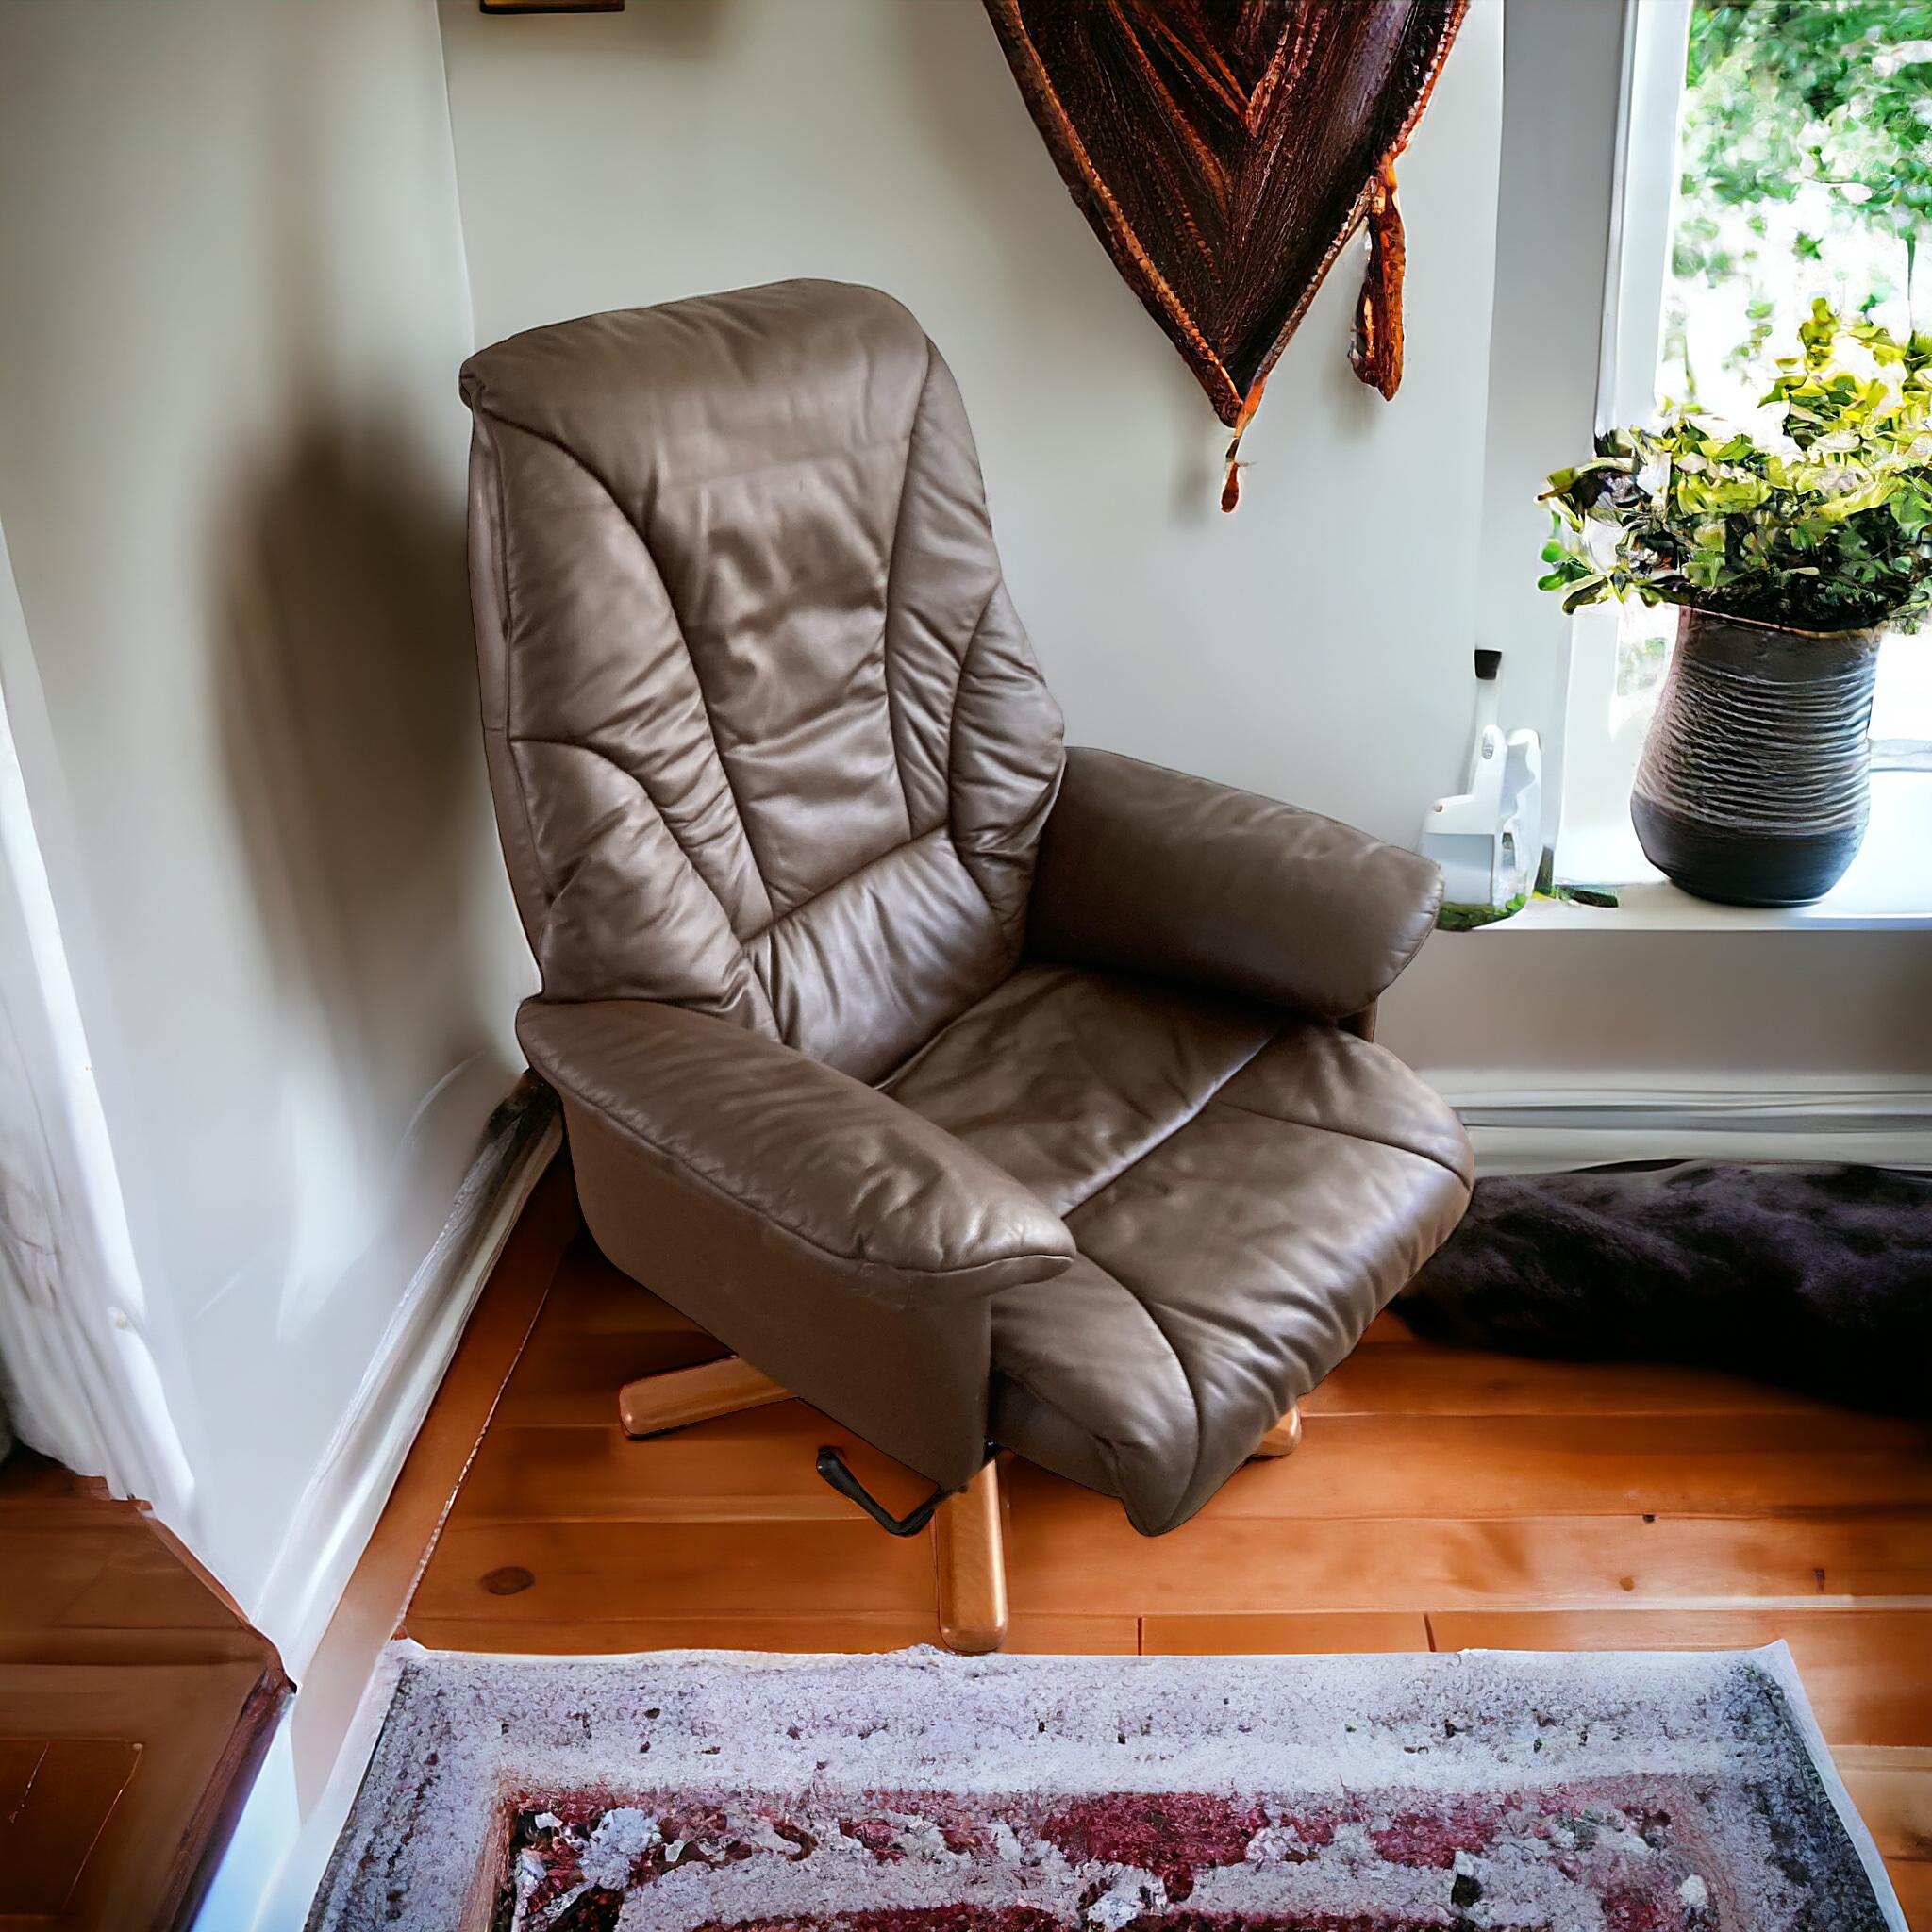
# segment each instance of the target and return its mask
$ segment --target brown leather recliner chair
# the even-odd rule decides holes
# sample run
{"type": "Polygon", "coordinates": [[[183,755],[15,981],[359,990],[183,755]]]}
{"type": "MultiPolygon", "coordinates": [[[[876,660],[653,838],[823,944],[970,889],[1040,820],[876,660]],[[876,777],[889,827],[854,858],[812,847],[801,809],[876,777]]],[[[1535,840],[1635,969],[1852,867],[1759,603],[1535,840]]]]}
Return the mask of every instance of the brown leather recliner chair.
{"type": "Polygon", "coordinates": [[[804,280],[535,328],[475,355],[462,374],[473,419],[471,572],[489,762],[506,858],[544,990],[518,1018],[531,1064],[560,1091],[583,1214],[604,1253],[738,1353],[623,1391],[625,1424],[637,1435],[793,1391],[936,1484],[942,1630],[958,1648],[995,1647],[1005,1621],[991,1443],[1115,1497],[1150,1536],[1182,1524],[1251,1454],[1292,1446],[1294,1407],[1455,1225],[1470,1191],[1469,1144],[1447,1106],[1368,1036],[1373,1005],[1430,932],[1441,891],[1433,866],[1323,817],[1097,750],[1062,751],[1060,721],[1004,588],[974,446],[953,377],[910,314],[874,290],[804,280]]]}

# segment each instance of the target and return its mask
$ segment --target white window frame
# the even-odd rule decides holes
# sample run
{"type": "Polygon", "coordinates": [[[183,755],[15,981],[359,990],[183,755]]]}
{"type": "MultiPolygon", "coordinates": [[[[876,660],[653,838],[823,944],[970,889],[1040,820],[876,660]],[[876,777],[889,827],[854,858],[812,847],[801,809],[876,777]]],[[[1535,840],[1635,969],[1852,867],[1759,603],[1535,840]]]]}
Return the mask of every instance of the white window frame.
{"type": "MultiPolygon", "coordinates": [[[[1663,297],[1675,212],[1678,133],[1692,0],[1624,0],[1620,109],[1608,180],[1609,242],[1605,274],[1595,409],[1597,430],[1646,420],[1654,412],[1663,297]]],[[[1641,729],[1613,730],[1620,607],[1613,603],[1589,607],[1570,619],[1564,662],[1562,810],[1555,860],[1558,876],[1573,881],[1619,881],[1649,874],[1629,819],[1628,802],[1641,746],[1641,729]]]]}

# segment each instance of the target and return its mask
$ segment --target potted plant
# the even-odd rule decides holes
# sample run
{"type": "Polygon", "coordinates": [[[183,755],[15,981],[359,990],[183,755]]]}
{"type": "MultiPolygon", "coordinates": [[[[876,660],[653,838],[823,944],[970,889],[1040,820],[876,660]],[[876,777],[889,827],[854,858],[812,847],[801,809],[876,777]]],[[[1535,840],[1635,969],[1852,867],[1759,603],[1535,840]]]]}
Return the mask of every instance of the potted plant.
{"type": "Polygon", "coordinates": [[[1806,903],[1829,891],[1856,856],[1869,815],[1868,732],[1878,642],[1884,631],[1913,628],[1932,597],[1932,335],[1902,342],[1871,320],[1843,320],[1821,298],[1763,402],[1781,410],[1781,434],[1740,429],[1673,405],[1657,426],[1606,433],[1593,461],[1549,477],[1556,527],[1540,587],[1561,593],[1566,612],[1608,597],[1681,606],[1677,641],[1641,761],[1631,805],[1645,855],[1682,888],[1705,898],[1760,907],[1806,903]]]}

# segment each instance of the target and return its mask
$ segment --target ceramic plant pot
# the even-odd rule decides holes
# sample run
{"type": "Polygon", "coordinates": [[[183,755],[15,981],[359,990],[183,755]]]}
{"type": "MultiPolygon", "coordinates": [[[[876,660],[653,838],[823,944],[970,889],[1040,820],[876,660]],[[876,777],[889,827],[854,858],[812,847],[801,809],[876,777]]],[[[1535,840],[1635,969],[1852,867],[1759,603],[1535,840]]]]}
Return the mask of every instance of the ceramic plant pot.
{"type": "Polygon", "coordinates": [[[1681,612],[1676,644],[1643,751],[1632,796],[1632,818],[1646,857],[1683,890],[1708,900],[1759,907],[1804,904],[1824,895],[1846,871],[1864,838],[1869,813],[1869,726],[1880,631],[1815,633],[1788,630],[1687,609],[1681,612]]]}

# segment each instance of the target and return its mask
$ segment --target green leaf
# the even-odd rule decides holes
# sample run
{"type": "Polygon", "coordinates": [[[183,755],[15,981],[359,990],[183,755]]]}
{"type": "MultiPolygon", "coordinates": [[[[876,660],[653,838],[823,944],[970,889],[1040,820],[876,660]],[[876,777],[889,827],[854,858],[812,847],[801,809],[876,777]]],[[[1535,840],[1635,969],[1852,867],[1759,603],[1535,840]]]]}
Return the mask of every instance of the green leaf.
{"type": "MultiPolygon", "coordinates": [[[[1551,475],[1552,537],[1541,553],[1550,570],[1537,580],[1571,611],[1608,597],[1692,605],[1804,629],[1827,630],[1890,621],[1907,627],[1932,604],[1932,340],[1917,335],[1902,342],[1875,321],[1846,316],[1819,297],[1799,330],[1799,355],[1780,358],[1765,404],[1779,412],[1788,443],[1707,416],[1689,404],[1669,404],[1656,423],[1603,433],[1593,459],[1551,475]],[[1840,352],[1849,341],[1867,360],[1848,363],[1840,352]]],[[[1932,0],[1921,1],[1932,40],[1932,0]]]]}

